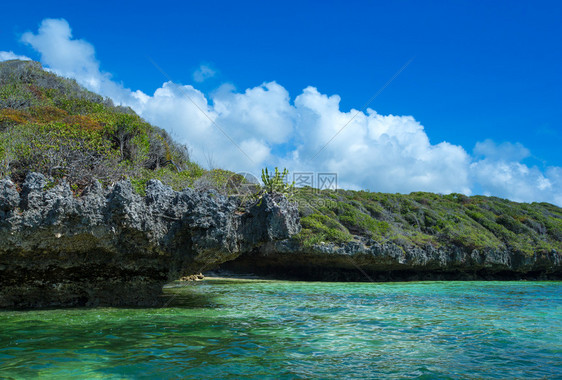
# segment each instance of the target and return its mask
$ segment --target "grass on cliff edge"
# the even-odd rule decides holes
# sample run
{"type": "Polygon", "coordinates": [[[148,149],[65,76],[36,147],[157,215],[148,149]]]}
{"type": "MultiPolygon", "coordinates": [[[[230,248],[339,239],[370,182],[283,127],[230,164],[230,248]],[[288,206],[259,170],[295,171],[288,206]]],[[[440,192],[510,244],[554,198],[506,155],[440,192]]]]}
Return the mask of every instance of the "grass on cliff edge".
{"type": "Polygon", "coordinates": [[[453,245],[467,249],[509,249],[526,254],[539,253],[562,252],[562,209],[547,203],[518,203],[494,197],[476,196],[468,197],[461,194],[442,195],[417,191],[408,195],[339,190],[319,192],[309,188],[300,188],[295,193],[295,199],[298,203],[303,229],[296,237],[305,247],[323,242],[340,244],[353,240],[354,235],[369,237],[376,241],[395,243],[404,248],[415,246],[421,247],[432,246],[436,248],[453,245]]]}
{"type": "Polygon", "coordinates": [[[33,171],[42,173],[57,181],[64,178],[78,195],[95,177],[106,185],[128,177],[138,193],[144,193],[146,182],[151,179],[157,179],[177,190],[187,187],[224,190],[227,182],[234,173],[219,169],[208,171],[191,161],[186,147],[176,143],[165,131],[144,121],[129,108],[115,106],[111,100],[84,89],[73,80],[63,78],[42,69],[40,63],[28,61],[9,61],[0,63],[0,178],[8,176],[21,185],[27,173],[33,171]]]}

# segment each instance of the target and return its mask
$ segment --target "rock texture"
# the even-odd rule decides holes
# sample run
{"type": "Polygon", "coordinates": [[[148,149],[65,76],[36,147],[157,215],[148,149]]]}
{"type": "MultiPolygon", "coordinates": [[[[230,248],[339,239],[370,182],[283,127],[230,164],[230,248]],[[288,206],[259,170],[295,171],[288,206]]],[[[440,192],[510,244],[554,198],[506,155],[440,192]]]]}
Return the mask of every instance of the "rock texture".
{"type": "Polygon", "coordinates": [[[525,255],[508,249],[468,250],[458,247],[405,247],[357,236],[354,241],[344,245],[324,244],[304,247],[292,236],[301,230],[297,206],[280,195],[267,195],[250,209],[243,211],[237,198],[224,196],[212,191],[198,192],[188,189],[178,193],[156,181],[149,181],[144,198],[135,194],[129,181],[118,182],[106,190],[97,182],[77,198],[66,183],[54,185],[41,174],[30,173],[20,189],[9,179],[0,180],[0,308],[18,308],[109,305],[116,306],[153,306],[163,302],[161,295],[163,285],[167,282],[213,269],[219,265],[224,270],[293,279],[344,281],[514,279],[562,279],[562,255],[558,252],[525,255]]]}
{"type": "Polygon", "coordinates": [[[406,248],[391,243],[381,244],[369,238],[356,237],[355,241],[340,246],[332,244],[321,244],[310,247],[303,247],[294,239],[270,242],[242,255],[235,260],[221,265],[221,270],[238,273],[249,273],[287,279],[337,281],[452,280],[469,280],[562,279],[562,255],[554,251],[544,254],[526,255],[508,250],[475,250],[469,251],[453,246],[437,249],[431,246],[406,248]]]}
{"type": "Polygon", "coordinates": [[[300,229],[297,207],[287,203],[286,199],[268,195],[257,205],[244,212],[239,211],[239,201],[233,197],[226,197],[215,192],[196,192],[189,189],[177,192],[154,180],[147,183],[146,196],[142,197],[134,193],[130,182],[122,181],[107,189],[95,182],[81,197],[75,197],[68,184],[51,185],[42,174],[30,173],[19,191],[9,179],[0,180],[0,307],[9,308],[112,305],[117,306],[148,306],[159,304],[162,285],[185,275],[195,274],[237,257],[242,252],[252,250],[265,243],[288,238],[300,229]]]}

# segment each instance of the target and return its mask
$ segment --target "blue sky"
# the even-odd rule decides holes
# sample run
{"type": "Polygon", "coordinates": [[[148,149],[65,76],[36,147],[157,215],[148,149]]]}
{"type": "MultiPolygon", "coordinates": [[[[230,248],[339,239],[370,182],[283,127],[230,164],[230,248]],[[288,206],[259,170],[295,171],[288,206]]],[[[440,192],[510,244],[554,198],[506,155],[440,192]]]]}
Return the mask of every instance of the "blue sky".
{"type": "Polygon", "coordinates": [[[401,193],[417,190],[492,194],[523,201],[543,200],[561,204],[562,157],[559,146],[562,142],[562,2],[395,1],[391,2],[289,2],[162,2],[154,3],[130,2],[83,4],[75,2],[27,3],[24,10],[14,2],[2,5],[5,18],[0,26],[0,50],[37,59],[55,71],[87,85],[87,77],[112,83],[92,84],[91,88],[135,108],[143,117],[167,129],[193,148],[195,158],[233,169],[256,171],[260,165],[289,165],[292,170],[337,171],[344,186],[401,193]],[[46,39],[21,42],[27,31],[38,37],[40,23],[49,18],[64,20],[72,31],[69,40],[81,40],[95,51],[70,66],[46,39]],[[203,131],[217,129],[207,124],[188,132],[181,129],[205,121],[183,109],[192,101],[174,102],[189,95],[239,144],[256,155],[254,162],[248,163],[230,142],[206,142],[222,138],[203,131]],[[412,62],[369,106],[378,116],[363,111],[334,142],[319,161],[304,163],[322,145],[359,110],[411,58],[412,62]],[[141,90],[150,100],[129,99],[123,89],[141,90]],[[164,86],[169,78],[185,87],[164,86]],[[168,78],[155,68],[149,57],[168,74],[168,78]],[[269,127],[264,119],[273,114],[269,127]],[[397,164],[381,163],[385,158],[397,164]]]}

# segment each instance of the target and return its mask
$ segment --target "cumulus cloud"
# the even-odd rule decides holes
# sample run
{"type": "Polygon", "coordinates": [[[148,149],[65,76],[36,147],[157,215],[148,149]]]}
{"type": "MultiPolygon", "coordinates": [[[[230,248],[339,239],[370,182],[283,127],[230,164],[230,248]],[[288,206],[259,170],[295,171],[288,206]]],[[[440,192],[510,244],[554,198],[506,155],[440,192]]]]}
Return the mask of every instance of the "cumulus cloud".
{"type": "Polygon", "coordinates": [[[486,139],[485,141],[476,143],[476,144],[473,150],[475,157],[486,157],[490,159],[505,161],[520,161],[530,156],[531,152],[520,143],[515,143],[505,142],[498,145],[490,139],[486,139]]]}
{"type": "Polygon", "coordinates": [[[474,150],[476,157],[470,166],[470,170],[473,182],[478,184],[486,195],[492,195],[509,198],[516,201],[526,202],[537,201],[546,201],[562,205],[562,167],[549,167],[544,172],[536,166],[529,166],[520,161],[530,156],[530,151],[521,144],[504,143],[497,145],[491,139],[476,144],[474,150]]]}
{"type": "Polygon", "coordinates": [[[0,51],[0,62],[4,61],[13,60],[31,60],[30,58],[25,56],[19,55],[16,54],[11,51],[0,51]]]}
{"type": "Polygon", "coordinates": [[[95,48],[86,41],[73,38],[70,26],[65,19],[46,19],[41,22],[37,33],[27,32],[22,35],[21,41],[29,45],[39,53],[41,62],[58,75],[76,79],[78,83],[93,91],[112,98],[116,102],[120,104],[127,104],[143,95],[139,92],[133,92],[112,81],[110,73],[100,71],[100,65],[95,56],[95,48]]]}
{"type": "MultiPolygon", "coordinates": [[[[264,165],[286,167],[292,171],[338,173],[339,187],[390,192],[430,191],[443,193],[458,192],[470,194],[476,191],[523,201],[546,201],[562,205],[562,167],[545,168],[529,167],[521,161],[531,154],[523,145],[510,143],[497,144],[490,140],[477,143],[470,155],[463,147],[446,142],[431,144],[424,127],[412,116],[382,115],[371,109],[363,111],[340,109],[340,96],[323,94],[313,87],[306,87],[294,100],[283,86],[275,82],[267,82],[240,92],[227,83],[208,96],[192,86],[166,82],[152,94],[130,90],[112,80],[111,75],[101,70],[92,45],[85,41],[73,38],[71,28],[65,20],[45,19],[36,34],[27,32],[21,39],[40,53],[42,63],[58,74],[73,78],[89,89],[111,98],[117,103],[130,106],[145,119],[169,131],[173,137],[189,146],[196,161],[232,170],[257,173],[264,165]]],[[[194,81],[201,82],[215,74],[213,69],[203,64],[194,74],[194,81]]]]}
{"type": "Polygon", "coordinates": [[[201,64],[199,68],[193,73],[193,78],[195,82],[200,83],[204,82],[206,80],[215,76],[216,72],[216,71],[211,68],[210,66],[203,64],[201,64]]]}
{"type": "Polygon", "coordinates": [[[293,131],[293,126],[297,117],[295,108],[291,105],[289,93],[285,88],[274,82],[269,82],[247,90],[243,93],[236,93],[234,89],[217,91],[213,97],[214,110],[219,116],[218,121],[223,125],[227,126],[234,136],[240,138],[251,136],[267,141],[273,144],[283,143],[288,141],[293,131]]]}
{"type": "Polygon", "coordinates": [[[99,69],[99,64],[95,57],[95,52],[93,46],[86,41],[73,39],[71,29],[68,23],[62,19],[46,19],[41,23],[37,35],[30,32],[23,34],[21,40],[25,43],[31,46],[41,54],[41,61],[57,72],[66,74],[86,80],[92,85],[98,78],[100,74],[99,69]]]}
{"type": "Polygon", "coordinates": [[[340,99],[338,95],[330,96],[319,93],[316,88],[308,87],[296,98],[295,103],[299,117],[298,127],[301,140],[296,155],[311,167],[322,168],[323,171],[339,173],[341,182],[349,187],[368,189],[375,191],[396,192],[424,191],[445,192],[461,192],[469,194],[468,169],[469,157],[463,148],[445,142],[437,145],[431,145],[422,125],[410,116],[381,115],[370,109],[365,113],[354,110],[344,112],[340,110],[340,99]]]}

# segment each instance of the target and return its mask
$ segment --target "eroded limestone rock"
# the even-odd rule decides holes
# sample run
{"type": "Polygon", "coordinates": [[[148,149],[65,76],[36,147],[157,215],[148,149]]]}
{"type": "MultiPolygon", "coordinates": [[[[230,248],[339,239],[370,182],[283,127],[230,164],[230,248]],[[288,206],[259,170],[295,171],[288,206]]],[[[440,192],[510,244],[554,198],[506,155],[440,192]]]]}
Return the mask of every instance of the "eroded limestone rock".
{"type": "Polygon", "coordinates": [[[299,231],[297,206],[289,203],[283,198],[266,196],[263,201],[246,212],[239,212],[239,199],[221,195],[213,191],[199,192],[188,189],[178,192],[155,180],[148,182],[145,198],[134,193],[130,182],[122,181],[105,190],[96,182],[80,197],[75,197],[67,183],[62,183],[50,188],[48,179],[40,174],[31,172],[26,179],[19,194],[12,182],[6,179],[0,181],[0,307],[39,307],[95,305],[157,305],[163,283],[188,275],[198,273],[235,258],[243,251],[253,249],[266,242],[286,238],[299,231]]]}

